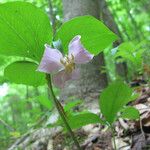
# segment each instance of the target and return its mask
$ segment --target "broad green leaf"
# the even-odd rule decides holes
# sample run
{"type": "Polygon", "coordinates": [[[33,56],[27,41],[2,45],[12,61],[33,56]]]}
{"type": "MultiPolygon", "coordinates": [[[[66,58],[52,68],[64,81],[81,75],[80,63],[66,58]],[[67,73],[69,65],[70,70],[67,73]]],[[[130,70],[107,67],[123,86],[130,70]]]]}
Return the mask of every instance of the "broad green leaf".
{"type": "Polygon", "coordinates": [[[4,73],[5,77],[9,79],[9,81],[13,82],[17,84],[23,84],[27,85],[36,86],[42,85],[46,83],[45,76],[45,75],[37,71],[36,70],[38,66],[35,63],[26,61],[19,61],[15,62],[9,65],[5,68],[4,73]]]}
{"type": "Polygon", "coordinates": [[[132,120],[137,119],[139,119],[140,115],[138,110],[136,108],[129,106],[131,107],[126,107],[125,110],[124,108],[120,117],[122,118],[129,119],[134,119],[132,120]]]}
{"type": "Polygon", "coordinates": [[[99,101],[100,109],[106,120],[107,121],[111,124],[112,124],[116,117],[118,112],[122,109],[124,105],[126,105],[129,101],[133,100],[132,93],[132,89],[127,86],[129,85],[127,85],[121,81],[115,81],[112,83],[101,93],[99,101]]]}
{"type": "Polygon", "coordinates": [[[101,120],[99,116],[93,113],[87,112],[86,113],[76,114],[71,115],[67,118],[70,126],[71,126],[72,129],[76,129],[89,124],[93,124],[98,123],[105,124],[103,120],[101,120]]]}
{"type": "Polygon", "coordinates": [[[36,7],[30,3],[24,2],[9,2],[4,4],[0,4],[0,54],[28,57],[38,61],[40,60],[44,50],[44,44],[47,43],[51,43],[52,39],[52,30],[48,16],[39,8],[36,7]]]}
{"type": "Polygon", "coordinates": [[[77,35],[81,35],[81,41],[85,48],[90,52],[96,55],[98,54],[106,48],[114,41],[117,39],[117,36],[111,31],[100,21],[91,16],[82,16],[74,18],[67,22],[62,25],[56,34],[55,40],[56,39],[60,39],[62,43],[63,49],[64,47],[64,52],[67,53],[68,45],[72,38],[77,35]]]}
{"type": "Polygon", "coordinates": [[[40,103],[42,105],[46,108],[50,110],[51,108],[52,110],[53,105],[52,101],[47,97],[49,96],[43,95],[39,95],[41,96],[37,96],[36,98],[40,103]]]}

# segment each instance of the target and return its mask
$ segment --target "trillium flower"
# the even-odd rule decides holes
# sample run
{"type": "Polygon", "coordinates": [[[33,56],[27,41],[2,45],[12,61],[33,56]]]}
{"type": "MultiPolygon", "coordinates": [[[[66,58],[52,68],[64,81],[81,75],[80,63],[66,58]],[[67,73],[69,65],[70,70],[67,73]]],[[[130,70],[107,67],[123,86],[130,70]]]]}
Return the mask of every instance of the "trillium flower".
{"type": "Polygon", "coordinates": [[[52,48],[48,45],[46,43],[45,48],[45,50],[41,61],[38,68],[38,71],[50,74],[52,74],[52,78],[53,82],[57,87],[62,88],[64,87],[66,81],[70,80],[74,80],[79,78],[79,70],[76,66],[76,64],[83,64],[87,63],[92,59],[94,55],[89,53],[82,45],[80,41],[81,37],[82,36],[78,35],[74,37],[69,44],[69,48],[68,55],[64,56],[62,54],[59,50],[52,48]]]}

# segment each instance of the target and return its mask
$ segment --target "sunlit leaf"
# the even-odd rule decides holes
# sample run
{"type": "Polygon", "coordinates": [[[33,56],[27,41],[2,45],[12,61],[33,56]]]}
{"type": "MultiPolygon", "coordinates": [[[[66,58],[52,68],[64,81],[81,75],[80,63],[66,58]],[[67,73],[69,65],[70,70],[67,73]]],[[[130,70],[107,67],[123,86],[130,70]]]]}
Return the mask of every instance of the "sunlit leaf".
{"type": "Polygon", "coordinates": [[[115,81],[112,83],[101,93],[99,102],[100,108],[100,109],[106,120],[107,121],[111,124],[115,119],[117,115],[117,114],[123,107],[125,105],[130,101],[133,100],[132,93],[132,89],[127,86],[129,85],[127,85],[121,81],[115,81]]]}
{"type": "Polygon", "coordinates": [[[124,108],[120,117],[122,118],[129,119],[139,119],[140,115],[138,110],[136,108],[129,106],[131,107],[126,107],[125,110],[124,108]]]}
{"type": "Polygon", "coordinates": [[[81,113],[77,114],[71,115],[68,117],[68,121],[71,127],[71,128],[76,129],[89,124],[93,124],[98,123],[105,124],[100,118],[99,116],[93,113],[87,112],[85,113],[83,113],[79,114],[81,113]]]}
{"type": "Polygon", "coordinates": [[[44,44],[47,43],[51,43],[52,39],[52,30],[51,28],[49,19],[47,15],[40,9],[36,7],[30,3],[24,2],[9,2],[4,4],[0,4],[0,52],[1,54],[10,55],[14,55],[18,56],[29,57],[35,60],[40,60],[44,50],[44,44]]]}
{"type": "Polygon", "coordinates": [[[102,51],[107,47],[114,41],[117,39],[117,36],[111,31],[100,21],[91,16],[82,16],[74,18],[67,22],[62,25],[56,34],[56,38],[54,39],[60,39],[62,43],[65,53],[67,53],[68,45],[70,41],[73,37],[77,35],[81,35],[81,41],[87,50],[92,53],[96,55],[102,51]]]}

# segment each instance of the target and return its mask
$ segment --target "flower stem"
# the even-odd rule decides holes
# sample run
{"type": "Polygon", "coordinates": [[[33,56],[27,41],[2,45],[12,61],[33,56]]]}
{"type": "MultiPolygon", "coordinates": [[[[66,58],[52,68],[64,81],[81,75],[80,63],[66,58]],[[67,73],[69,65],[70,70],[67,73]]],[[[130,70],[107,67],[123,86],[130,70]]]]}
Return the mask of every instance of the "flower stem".
{"type": "Polygon", "coordinates": [[[57,109],[59,114],[63,121],[67,129],[70,134],[70,135],[72,138],[78,150],[82,150],[79,144],[79,143],[76,138],[69,124],[68,124],[66,116],[63,108],[61,104],[56,97],[54,93],[52,84],[51,80],[51,76],[52,75],[48,74],[46,76],[48,84],[49,89],[51,93],[52,98],[57,109]]]}
{"type": "Polygon", "coordinates": [[[114,150],[117,150],[116,142],[115,138],[114,129],[112,125],[111,128],[112,135],[114,146],[114,150]]]}

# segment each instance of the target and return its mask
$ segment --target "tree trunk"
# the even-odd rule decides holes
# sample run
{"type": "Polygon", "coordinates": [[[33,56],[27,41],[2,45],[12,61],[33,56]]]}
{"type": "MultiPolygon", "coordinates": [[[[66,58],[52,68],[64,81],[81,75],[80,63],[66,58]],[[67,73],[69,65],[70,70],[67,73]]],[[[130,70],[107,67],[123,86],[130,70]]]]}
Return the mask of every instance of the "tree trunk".
{"type": "MultiPolygon", "coordinates": [[[[80,68],[81,76],[79,80],[73,81],[68,81],[70,82],[62,91],[61,98],[62,100],[67,98],[69,96],[75,96],[77,97],[86,99],[88,97],[92,95],[90,94],[97,92],[98,94],[100,90],[107,86],[107,77],[105,73],[101,73],[101,68],[105,65],[104,61],[104,57],[102,53],[97,56],[95,56],[93,60],[89,63],[84,65],[79,66],[80,68]]],[[[90,15],[91,15],[99,19],[99,14],[100,10],[99,5],[99,1],[97,0],[63,0],[64,22],[65,21],[67,21],[77,16],[90,15]]]]}

